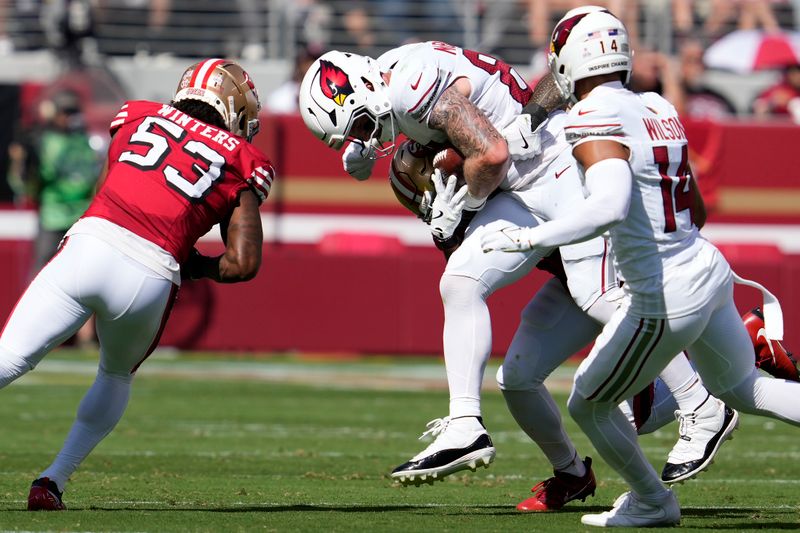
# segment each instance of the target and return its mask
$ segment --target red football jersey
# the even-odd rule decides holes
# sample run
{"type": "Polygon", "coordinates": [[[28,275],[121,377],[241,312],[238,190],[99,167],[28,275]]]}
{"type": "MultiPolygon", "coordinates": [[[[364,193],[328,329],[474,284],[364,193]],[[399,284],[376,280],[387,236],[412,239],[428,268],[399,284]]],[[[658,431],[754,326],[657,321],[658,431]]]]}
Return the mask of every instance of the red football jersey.
{"type": "Polygon", "coordinates": [[[275,175],[272,165],[259,150],[242,138],[190,117],[168,105],[145,101],[130,101],[124,105],[110,126],[112,140],[109,148],[107,177],[84,216],[100,217],[119,225],[167,250],[179,263],[184,262],[197,240],[215,225],[228,217],[237,203],[237,198],[242,190],[249,189],[256,194],[260,202],[266,199],[275,175]]]}

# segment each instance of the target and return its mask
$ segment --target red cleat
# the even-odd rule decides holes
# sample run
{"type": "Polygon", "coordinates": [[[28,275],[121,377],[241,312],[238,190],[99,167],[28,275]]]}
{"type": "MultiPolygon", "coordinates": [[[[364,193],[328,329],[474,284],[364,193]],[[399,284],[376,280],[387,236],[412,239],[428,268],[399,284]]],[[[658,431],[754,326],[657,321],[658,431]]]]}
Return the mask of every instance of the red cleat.
{"type": "Polygon", "coordinates": [[[591,466],[592,460],[589,456],[583,460],[586,470],[585,476],[579,477],[562,472],[555,471],[554,476],[538,484],[531,489],[535,496],[525,500],[517,505],[518,511],[533,512],[538,512],[562,509],[567,502],[578,499],[584,501],[589,496],[593,496],[596,488],[596,481],[591,466]]]}
{"type": "Polygon", "coordinates": [[[798,372],[797,363],[792,354],[785,349],[778,340],[767,340],[765,335],[763,315],[760,308],[757,307],[741,317],[754,345],[756,367],[763,370],[777,378],[800,382],[800,376],[798,372]]]}
{"type": "Polygon", "coordinates": [[[57,485],[53,481],[46,477],[35,480],[32,484],[28,498],[28,511],[35,511],[41,510],[52,511],[67,510],[62,500],[62,492],[59,491],[57,485]]]}

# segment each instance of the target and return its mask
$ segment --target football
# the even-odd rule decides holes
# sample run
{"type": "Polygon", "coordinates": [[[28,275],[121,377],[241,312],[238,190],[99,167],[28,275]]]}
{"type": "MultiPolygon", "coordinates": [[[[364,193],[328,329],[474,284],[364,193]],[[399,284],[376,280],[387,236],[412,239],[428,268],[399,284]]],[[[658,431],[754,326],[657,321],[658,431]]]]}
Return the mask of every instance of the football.
{"type": "Polygon", "coordinates": [[[463,175],[463,170],[464,158],[458,151],[451,147],[449,147],[437,152],[433,159],[433,166],[441,171],[448,176],[454,174],[460,177],[463,175]]]}
{"type": "Polygon", "coordinates": [[[429,190],[433,192],[434,188],[431,180],[431,176],[434,170],[433,162],[434,152],[411,140],[406,140],[397,149],[391,162],[389,175],[391,188],[401,204],[417,216],[421,216],[419,206],[425,191],[429,190]]]}

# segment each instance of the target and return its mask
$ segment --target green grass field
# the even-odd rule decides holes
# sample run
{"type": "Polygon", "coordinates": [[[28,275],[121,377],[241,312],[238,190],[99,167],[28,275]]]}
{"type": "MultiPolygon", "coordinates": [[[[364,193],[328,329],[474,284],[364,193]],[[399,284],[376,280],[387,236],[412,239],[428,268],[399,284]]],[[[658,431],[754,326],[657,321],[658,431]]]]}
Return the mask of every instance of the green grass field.
{"type": "MultiPolygon", "coordinates": [[[[24,510],[30,481],[52,460],[70,425],[78,402],[94,377],[95,356],[61,350],[49,357],[39,368],[0,393],[0,531],[117,531],[160,532],[197,531],[581,531],[580,514],[606,509],[625,488],[617,476],[598,458],[595,468],[599,484],[596,496],[556,514],[519,514],[514,508],[534,483],[550,475],[548,464],[512,421],[494,384],[487,380],[483,413],[499,453],[491,468],[454,476],[432,486],[403,488],[392,484],[387,473],[426,445],[416,440],[428,420],[446,415],[447,401],[443,368],[438,360],[374,358],[348,361],[281,358],[157,357],[146,363],[135,382],[131,404],[117,429],[99,446],[73,478],[65,494],[67,513],[29,513],[24,510]]],[[[710,471],[676,489],[683,508],[683,530],[778,530],[800,528],[800,430],[758,417],[744,416],[733,441],[727,443],[710,471]]],[[[658,471],[677,434],[676,423],[661,432],[643,437],[642,443],[658,471]]],[[[567,416],[568,428],[582,453],[594,455],[589,443],[567,416]]],[[[568,368],[552,381],[560,405],[565,403],[568,368]]],[[[497,361],[486,373],[493,376],[497,361]]]]}

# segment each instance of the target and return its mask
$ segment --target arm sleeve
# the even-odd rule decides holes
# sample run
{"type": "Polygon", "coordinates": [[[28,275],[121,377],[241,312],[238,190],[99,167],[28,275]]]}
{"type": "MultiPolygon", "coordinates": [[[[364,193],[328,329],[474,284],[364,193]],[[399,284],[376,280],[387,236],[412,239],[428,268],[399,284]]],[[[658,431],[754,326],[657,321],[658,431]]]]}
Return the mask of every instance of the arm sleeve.
{"type": "Polygon", "coordinates": [[[622,159],[606,159],[592,165],[585,173],[587,188],[589,192],[588,198],[576,206],[571,216],[554,220],[530,229],[528,237],[532,245],[543,248],[555,247],[584,241],[598,236],[625,219],[630,204],[632,184],[632,175],[628,162],[622,159]]]}

